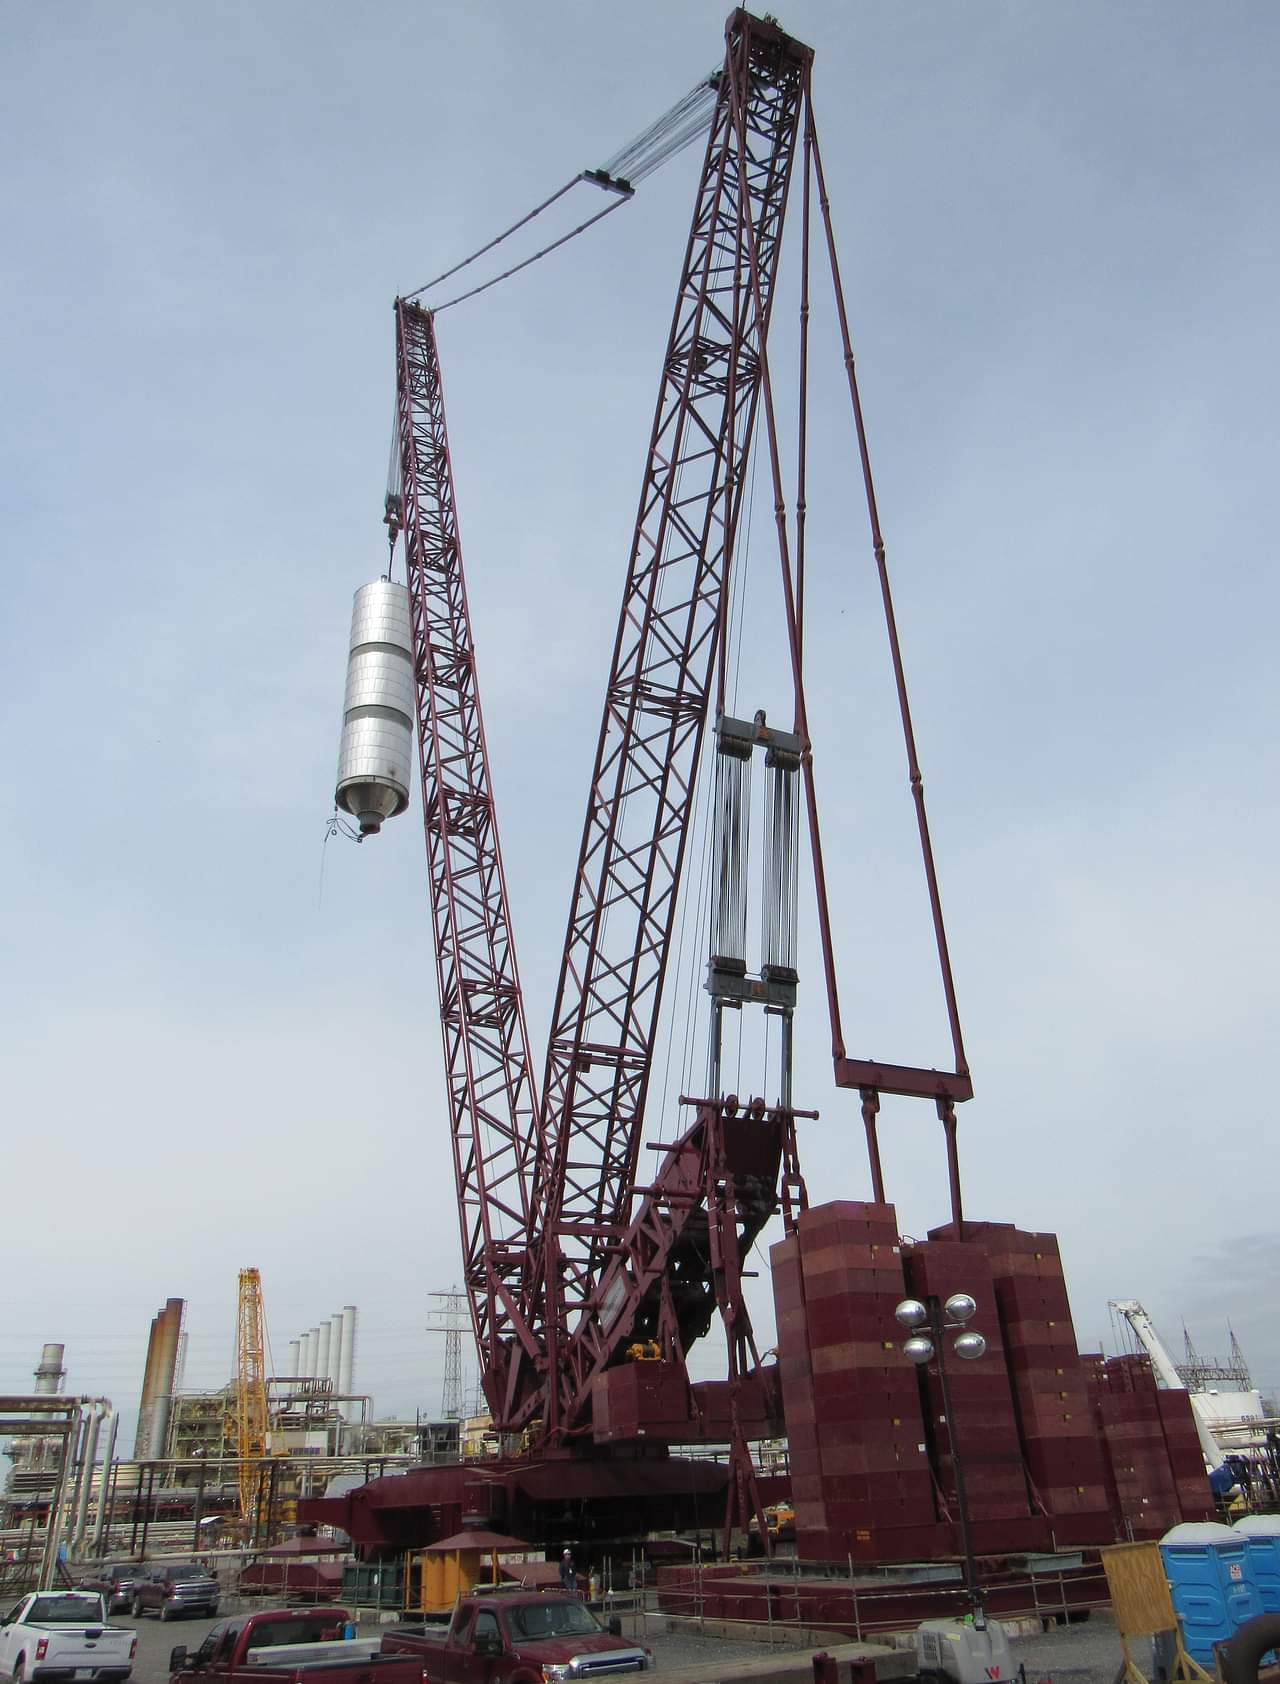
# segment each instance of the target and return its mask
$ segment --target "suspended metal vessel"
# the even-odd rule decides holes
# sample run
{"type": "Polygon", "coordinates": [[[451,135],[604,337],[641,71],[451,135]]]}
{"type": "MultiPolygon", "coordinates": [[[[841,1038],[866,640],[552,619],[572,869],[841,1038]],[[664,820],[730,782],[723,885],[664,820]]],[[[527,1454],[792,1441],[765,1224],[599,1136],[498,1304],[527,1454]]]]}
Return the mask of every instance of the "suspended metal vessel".
{"type": "Polygon", "coordinates": [[[381,577],[355,592],[335,799],[336,805],[355,819],[363,836],[377,833],[385,820],[403,812],[408,805],[414,700],[408,591],[405,586],[381,577]]]}

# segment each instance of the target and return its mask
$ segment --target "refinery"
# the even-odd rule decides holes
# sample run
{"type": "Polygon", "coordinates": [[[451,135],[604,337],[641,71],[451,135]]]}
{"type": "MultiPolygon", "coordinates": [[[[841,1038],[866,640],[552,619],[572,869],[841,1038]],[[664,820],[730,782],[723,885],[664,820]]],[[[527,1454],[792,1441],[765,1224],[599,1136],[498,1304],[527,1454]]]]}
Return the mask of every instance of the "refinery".
{"type": "MultiPolygon", "coordinates": [[[[1118,1597],[1116,1550],[1231,1534],[1279,1551],[1280,1419],[1229,1329],[1229,1358],[1203,1360],[1185,1329],[1180,1354],[1117,1272],[1109,1351],[1077,1331],[1047,1175],[1025,1203],[972,1188],[965,1134],[982,1105],[983,1050],[966,1044],[957,946],[944,912],[945,825],[928,810],[910,688],[911,615],[898,612],[842,258],[852,241],[830,199],[814,97],[822,56],[775,20],[735,9],[726,22],[723,63],[635,139],[393,306],[391,472],[371,501],[369,566],[346,583],[353,594],[328,821],[348,895],[373,894],[392,836],[422,826],[420,1035],[440,1049],[440,1077],[429,1097],[431,1198],[446,1181],[460,1289],[413,1288],[424,1307],[412,1412],[380,1413],[363,1351],[364,1311],[340,1303],[284,1339],[268,1332],[274,1283],[303,1265],[263,1243],[227,1282],[229,1340],[212,1388],[187,1384],[188,1299],[169,1295],[151,1320],[142,1372],[114,1398],[77,1393],[75,1335],[32,1344],[32,1388],[1,1398],[0,1582],[12,1595],[84,1584],[101,1568],[191,1559],[229,1589],[431,1622],[483,1584],[560,1589],[630,1611],[857,1640],[943,1621],[1080,1619],[1118,1597]],[[473,446],[456,417],[447,309],[488,309],[487,295],[626,209],[662,165],[691,149],[701,158],[690,226],[667,251],[675,292],[628,554],[612,561],[620,593],[598,719],[571,723],[590,764],[576,858],[545,890],[569,889],[562,950],[550,977],[521,971],[508,815],[486,728],[518,692],[476,633],[466,465],[473,446]],[[884,684],[874,728],[892,733],[921,943],[902,949],[912,1000],[939,1002],[944,1034],[876,1056],[849,1005],[875,989],[850,957],[859,918],[823,820],[858,751],[840,674],[815,672],[831,558],[809,440],[841,432],[854,494],[839,529],[871,579],[884,684]],[[938,1202],[923,1232],[907,1233],[903,1178],[886,1136],[910,1128],[938,1202]],[[498,249],[572,191],[591,200],[576,226],[517,262],[498,249]],[[809,401],[819,352],[836,372],[841,407],[809,401]],[[840,1131],[843,1180],[809,1150],[819,1128],[840,1131]],[[428,1333],[444,1334],[444,1395],[427,1397],[428,1333]]],[[[332,1174],[352,1188],[320,1299],[351,1249],[377,1250],[380,1205],[362,1194],[348,1140],[332,1174]]],[[[367,1136],[383,1123],[373,1052],[349,1074],[367,1136]]],[[[414,1179],[380,1157],[380,1188],[414,1179]]],[[[155,1292],[187,1291],[171,1259],[155,1292]]],[[[528,760],[563,749],[539,737],[528,760]]]]}

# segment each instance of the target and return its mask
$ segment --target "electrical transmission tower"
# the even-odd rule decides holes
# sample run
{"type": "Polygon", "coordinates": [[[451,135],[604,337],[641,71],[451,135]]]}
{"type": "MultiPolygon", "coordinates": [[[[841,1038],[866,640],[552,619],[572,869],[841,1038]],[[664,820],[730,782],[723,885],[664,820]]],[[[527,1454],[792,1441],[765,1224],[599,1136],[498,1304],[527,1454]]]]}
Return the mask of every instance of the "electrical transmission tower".
{"type": "Polygon", "coordinates": [[[441,1307],[428,1312],[428,1332],[443,1333],[445,1338],[445,1355],[441,1410],[444,1420],[461,1419],[464,1414],[462,1372],[462,1338],[471,1328],[466,1295],[455,1285],[450,1291],[433,1292],[428,1296],[442,1301],[441,1307]]]}

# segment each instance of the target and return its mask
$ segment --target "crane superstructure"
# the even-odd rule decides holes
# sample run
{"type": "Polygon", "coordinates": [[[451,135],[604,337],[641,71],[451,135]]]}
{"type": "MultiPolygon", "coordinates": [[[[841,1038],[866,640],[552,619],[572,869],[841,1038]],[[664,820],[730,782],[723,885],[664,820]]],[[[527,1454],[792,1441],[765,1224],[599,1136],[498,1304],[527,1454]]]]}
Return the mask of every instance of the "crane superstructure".
{"type": "MultiPolygon", "coordinates": [[[[538,1423],[550,1441],[582,1429],[591,1379],[632,1336],[638,1302],[661,1296],[655,1278],[670,1261],[674,1228],[688,1228],[689,1187],[673,1224],[670,1188],[632,1219],[642,1119],[713,670],[727,610],[726,589],[755,419],[781,231],[811,53],[772,24],[734,13],[666,353],[591,783],[540,1099],[536,1098],[480,710],[433,315],[407,300],[396,301],[400,499],[392,520],[404,528],[422,793],[465,1272],[486,1397],[502,1430],[538,1423]]],[[[656,1180],[707,1182],[707,1155],[723,1154],[702,1116],[656,1180]]],[[[652,1306],[648,1320],[675,1339],[679,1316],[652,1306]]],[[[789,1149],[790,1121],[771,1124],[780,1155],[789,1149]]],[[[683,1319],[689,1339],[701,1315],[683,1319]]]]}
{"type": "MultiPolygon", "coordinates": [[[[645,1352],[687,1383],[686,1353],[719,1313],[727,1337],[736,1510],[761,1512],[736,1404],[740,1382],[761,1368],[742,1288],[743,1258],[777,1212],[789,1227],[805,1202],[789,1070],[798,811],[806,802],[838,1087],[860,1089],[876,1199],[884,1197],[874,1130],[880,1090],[930,1098],[946,1125],[955,1221],[961,1223],[953,1107],[973,1093],[964,1060],[810,94],[812,50],[741,8],[731,15],[661,377],[600,724],[540,1089],[535,1084],[480,706],[433,312],[410,298],[396,300],[397,472],[386,508],[393,549],[403,530],[408,618],[388,575],[354,619],[346,733],[409,730],[392,669],[402,655],[410,665],[467,1300],[495,1428],[555,1450],[587,1445],[618,1368],[645,1352]],[[956,1060],[954,1073],[848,1057],[840,1024],[802,675],[809,226],[814,182],[826,239],[956,1060]],[[649,1175],[640,1173],[641,1135],[704,737],[715,713],[717,818],[729,874],[719,899],[707,985],[713,1001],[710,1097],[683,1101],[691,1110],[649,1175]],[[731,573],[756,433],[768,441],[795,713],[791,731],[726,715],[731,573]],[[805,247],[801,292],[799,463],[794,549],[790,547],[767,348],[783,226],[797,153],[802,149],[805,247]],[[752,1001],[783,1017],[781,1100],[742,1102],[719,1091],[719,1014],[752,1001]],[[746,972],[743,876],[746,768],[760,750],[768,768],[761,975],[746,972]]],[[[338,798],[369,833],[408,797],[398,750],[353,752],[340,771],[338,798]]]]}

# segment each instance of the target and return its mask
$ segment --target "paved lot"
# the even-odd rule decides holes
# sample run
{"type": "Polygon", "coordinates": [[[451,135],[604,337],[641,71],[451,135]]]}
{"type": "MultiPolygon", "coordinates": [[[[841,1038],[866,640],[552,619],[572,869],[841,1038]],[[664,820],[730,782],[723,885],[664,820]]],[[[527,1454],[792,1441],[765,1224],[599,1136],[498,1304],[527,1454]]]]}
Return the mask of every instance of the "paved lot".
{"type": "MultiPolygon", "coordinates": [[[[724,1670],[729,1657],[743,1661],[795,1654],[764,1643],[744,1642],[692,1632],[677,1634],[651,1633],[638,1639],[653,1649],[659,1670],[666,1672],[682,1671],[692,1667],[705,1667],[708,1679],[724,1670]]],[[[136,1620],[117,1614],[111,1624],[138,1630],[138,1647],[133,1669],[133,1684],[168,1684],[170,1651],[180,1643],[194,1650],[217,1621],[203,1618],[162,1623],[154,1617],[136,1620]]],[[[374,1622],[361,1627],[361,1635],[376,1634],[380,1627],[374,1622]]],[[[630,1636],[629,1621],[625,1633],[630,1636]]]]}
{"type": "Polygon", "coordinates": [[[138,1632],[138,1644],[132,1677],[139,1684],[165,1684],[169,1676],[168,1663],[170,1652],[176,1645],[183,1644],[194,1650],[217,1621],[205,1618],[163,1622],[154,1617],[136,1619],[118,1614],[111,1617],[111,1624],[134,1629],[138,1632]]]}
{"type": "MultiPolygon", "coordinates": [[[[1013,1664],[1026,1663],[1027,1684],[1113,1684],[1122,1658],[1114,1623],[1109,1614],[1095,1612],[1087,1622],[1055,1629],[1045,1634],[1013,1641],[1013,1664]]],[[[784,1657],[786,1652],[765,1643],[750,1643],[691,1632],[675,1635],[654,1633],[643,1639],[653,1649],[659,1672],[672,1673],[703,1667],[711,1680],[730,1668],[731,1658],[746,1661],[772,1656],[784,1657]]],[[[170,1650],[181,1643],[194,1650],[216,1622],[204,1618],[163,1623],[154,1617],[136,1620],[117,1614],[111,1624],[137,1629],[139,1640],[133,1675],[134,1684],[167,1684],[170,1650]]],[[[376,1632],[377,1624],[369,1624],[363,1632],[376,1632]]]]}

